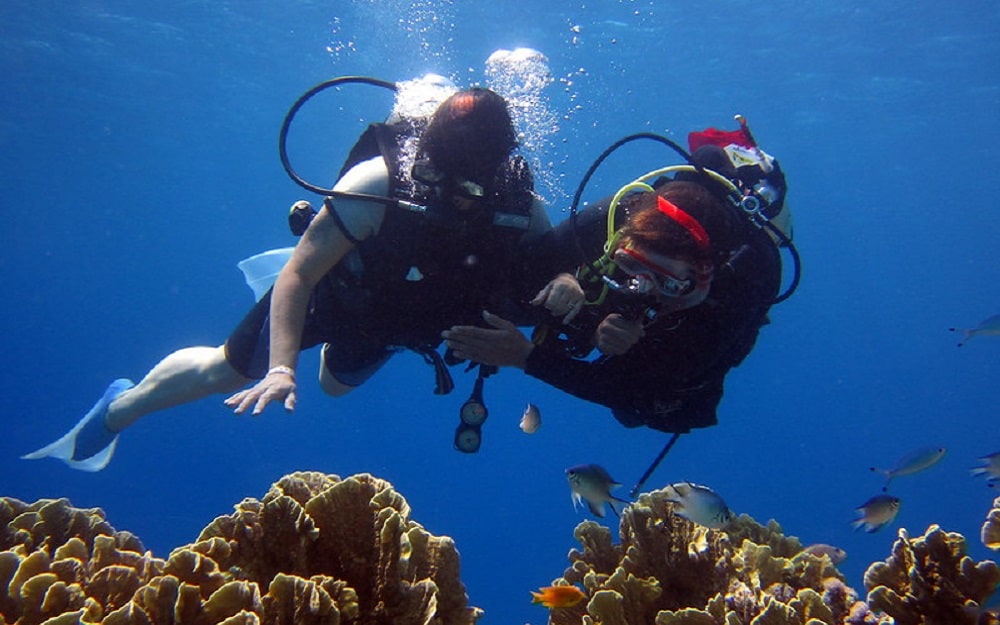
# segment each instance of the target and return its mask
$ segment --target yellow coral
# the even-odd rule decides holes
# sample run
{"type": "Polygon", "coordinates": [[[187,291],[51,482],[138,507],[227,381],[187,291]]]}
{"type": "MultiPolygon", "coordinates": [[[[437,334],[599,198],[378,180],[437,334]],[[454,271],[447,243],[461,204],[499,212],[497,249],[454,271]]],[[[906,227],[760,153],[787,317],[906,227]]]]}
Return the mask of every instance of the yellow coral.
{"type": "Polygon", "coordinates": [[[681,625],[833,625],[844,622],[856,595],[842,584],[842,576],[828,560],[803,553],[799,540],[782,535],[780,526],[772,521],[764,527],[743,514],[722,530],[708,530],[676,515],[665,490],[644,494],[622,513],[619,531],[620,543],[612,544],[609,529],[588,521],[580,524],[573,533],[583,548],[570,550],[571,565],[558,582],[582,583],[591,596],[585,615],[564,611],[550,615],[550,625],[572,625],[591,623],[681,625]]]}
{"type": "Polygon", "coordinates": [[[959,623],[970,622],[969,607],[981,604],[1000,584],[1000,567],[991,561],[975,562],[966,554],[966,541],[960,534],[943,532],[937,525],[931,525],[923,537],[911,539],[906,529],[900,529],[890,557],[886,561],[872,564],[865,573],[864,584],[869,591],[868,602],[871,607],[885,611],[901,625],[932,623],[959,623]]]}
{"type": "Polygon", "coordinates": [[[981,540],[987,547],[993,550],[1000,550],[1000,496],[993,501],[992,509],[991,509],[982,527],[981,534],[981,540]]]}
{"type": "Polygon", "coordinates": [[[272,625],[388,622],[408,624],[472,625],[483,612],[469,605],[459,574],[459,555],[451,538],[434,536],[409,519],[410,507],[388,482],[363,474],[344,479],[319,473],[294,473],[276,481],[261,501],[245,498],[231,515],[217,518],[204,529],[196,542],[174,550],[166,562],[152,556],[131,533],[114,531],[100,509],[76,510],[65,499],[41,500],[33,504],[0,497],[0,622],[63,624],[95,621],[108,625],[272,625]]]}

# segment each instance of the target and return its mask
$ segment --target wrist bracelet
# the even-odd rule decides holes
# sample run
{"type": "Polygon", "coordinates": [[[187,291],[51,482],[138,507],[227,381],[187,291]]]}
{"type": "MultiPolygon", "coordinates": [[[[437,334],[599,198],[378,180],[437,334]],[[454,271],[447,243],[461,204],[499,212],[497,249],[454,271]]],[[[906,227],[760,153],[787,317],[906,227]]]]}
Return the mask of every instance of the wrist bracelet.
{"type": "Polygon", "coordinates": [[[295,378],[295,371],[291,367],[280,365],[281,366],[276,366],[269,369],[265,377],[278,373],[287,375],[294,380],[295,378]]]}

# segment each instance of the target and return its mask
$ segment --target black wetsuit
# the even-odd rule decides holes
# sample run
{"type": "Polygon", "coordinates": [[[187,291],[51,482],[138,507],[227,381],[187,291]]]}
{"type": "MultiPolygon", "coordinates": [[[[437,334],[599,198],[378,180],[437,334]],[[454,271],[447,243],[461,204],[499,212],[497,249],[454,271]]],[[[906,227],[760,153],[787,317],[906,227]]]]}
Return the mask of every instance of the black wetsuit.
{"type": "MultiPolygon", "coordinates": [[[[575,396],[612,408],[614,416],[627,427],[647,426],[665,432],[681,432],[717,424],[716,409],[722,397],[724,378],[729,369],[739,364],[751,351],[761,326],[767,323],[767,311],[780,286],[780,259],[776,247],[762,230],[748,224],[743,235],[748,248],[733,262],[733,268],[717,268],[708,298],[700,305],[680,312],[662,316],[646,328],[645,336],[624,355],[611,357],[590,355],[587,359],[571,357],[564,343],[554,339],[555,331],[533,350],[525,366],[526,373],[575,396]]],[[[528,256],[538,285],[560,272],[574,273],[581,260],[568,219],[541,238],[528,256]]],[[[578,343],[590,344],[598,323],[609,313],[631,314],[629,298],[611,292],[604,305],[586,307],[567,334],[578,343]]],[[[608,201],[579,212],[577,223],[581,246],[589,262],[600,256],[605,239],[608,201]]]]}

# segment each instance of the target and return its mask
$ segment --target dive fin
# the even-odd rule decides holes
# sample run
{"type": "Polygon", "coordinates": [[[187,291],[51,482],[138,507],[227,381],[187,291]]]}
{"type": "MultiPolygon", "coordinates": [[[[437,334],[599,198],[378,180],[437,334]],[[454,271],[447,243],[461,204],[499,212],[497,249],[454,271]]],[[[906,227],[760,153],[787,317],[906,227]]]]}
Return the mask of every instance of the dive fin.
{"type": "Polygon", "coordinates": [[[112,401],[122,393],[135,385],[128,379],[117,379],[109,385],[104,394],[87,414],[66,434],[54,442],[33,452],[21,456],[22,459],[31,460],[49,457],[61,460],[73,469],[91,472],[99,471],[106,467],[113,455],[120,435],[112,432],[105,427],[103,420],[112,401]],[[97,450],[81,459],[74,458],[79,442],[85,443],[84,447],[97,450]]]}
{"type": "Polygon", "coordinates": [[[294,247],[288,247],[269,250],[240,261],[237,265],[244,275],[246,283],[254,292],[255,300],[260,300],[273,285],[278,275],[291,256],[294,247]]]}

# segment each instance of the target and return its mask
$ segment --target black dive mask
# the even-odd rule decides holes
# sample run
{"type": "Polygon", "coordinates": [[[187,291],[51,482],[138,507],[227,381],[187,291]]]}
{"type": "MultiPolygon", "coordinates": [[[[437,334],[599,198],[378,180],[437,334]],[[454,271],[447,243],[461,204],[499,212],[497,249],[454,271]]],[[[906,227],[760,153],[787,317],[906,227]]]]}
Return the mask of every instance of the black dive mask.
{"type": "Polygon", "coordinates": [[[486,187],[476,181],[459,176],[451,176],[440,170],[428,159],[419,159],[414,164],[411,170],[411,175],[414,181],[435,189],[441,196],[455,195],[472,200],[479,200],[484,198],[486,194],[486,187]]]}

